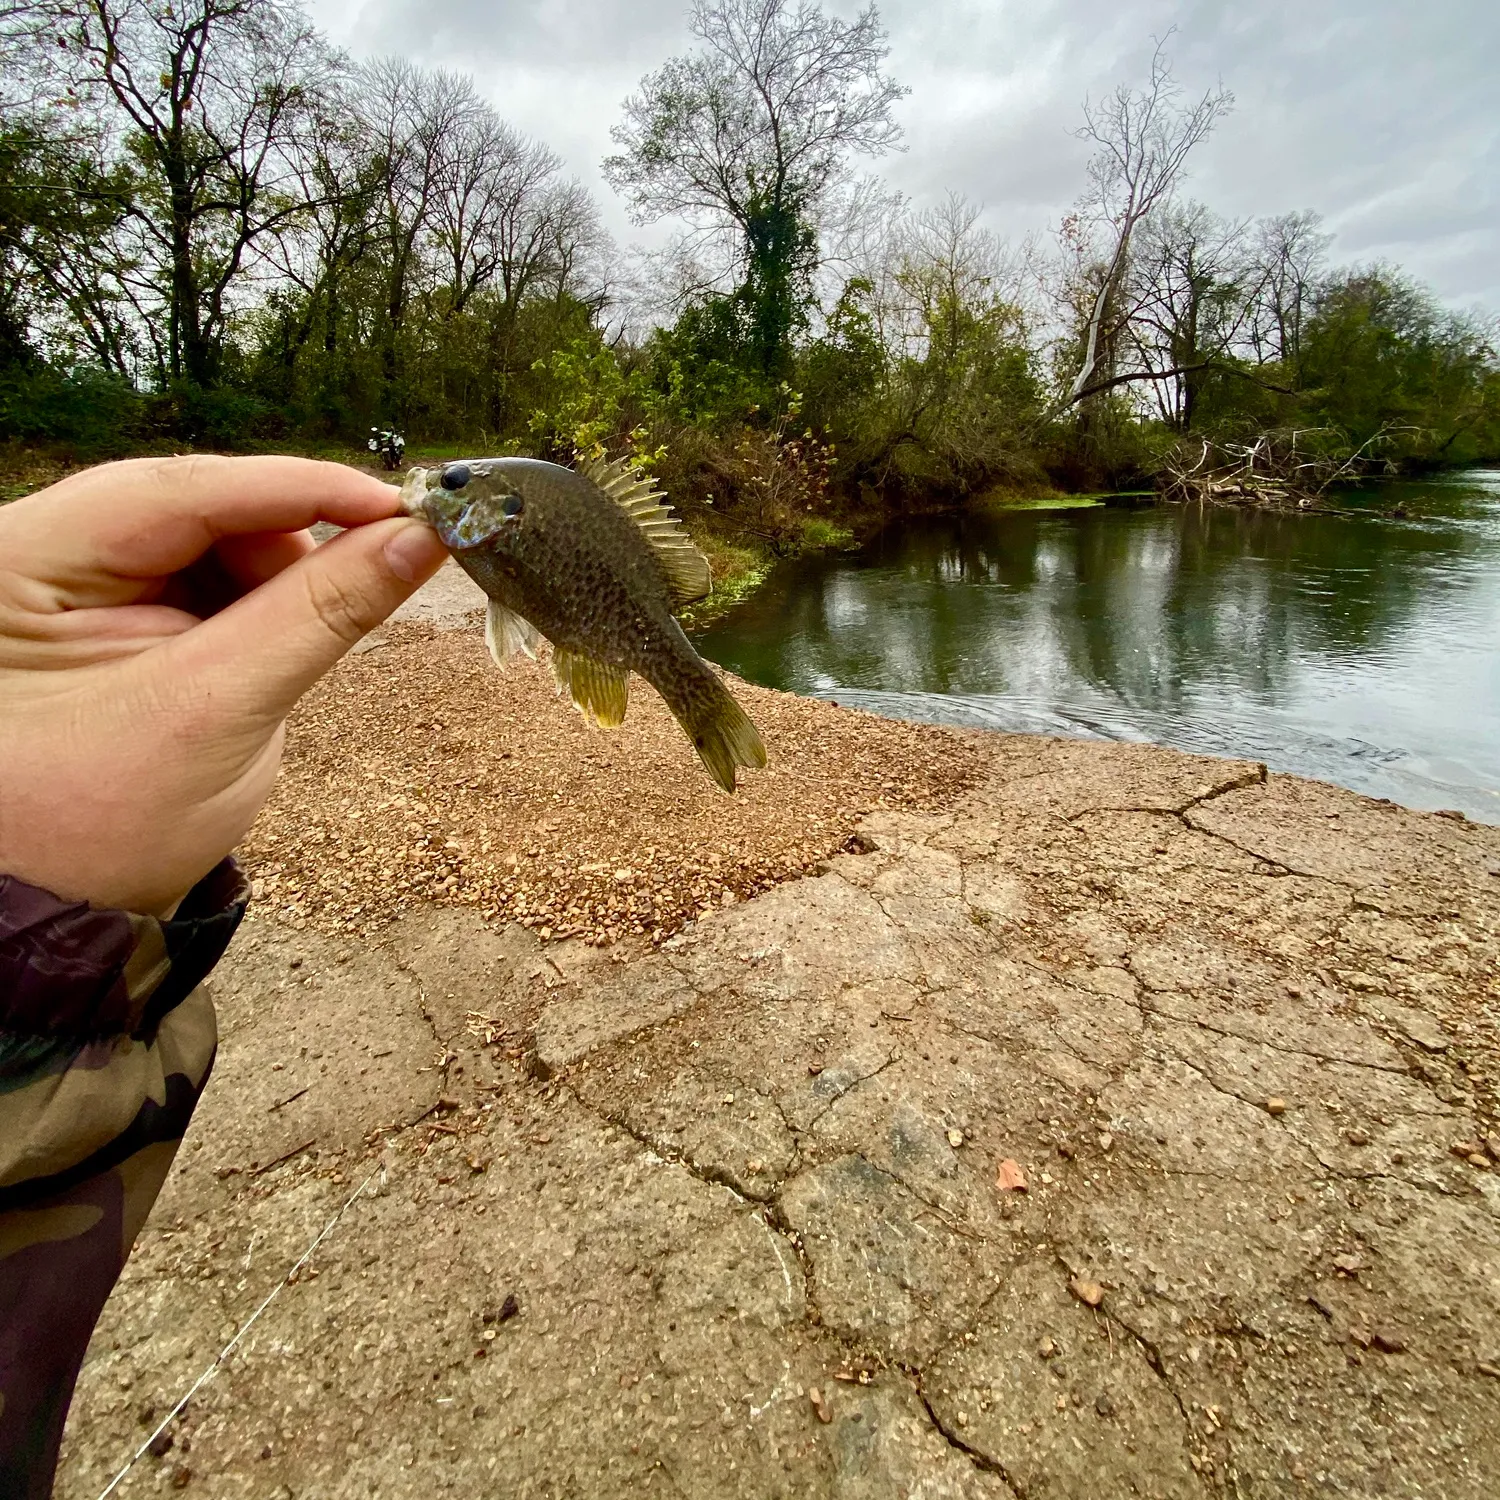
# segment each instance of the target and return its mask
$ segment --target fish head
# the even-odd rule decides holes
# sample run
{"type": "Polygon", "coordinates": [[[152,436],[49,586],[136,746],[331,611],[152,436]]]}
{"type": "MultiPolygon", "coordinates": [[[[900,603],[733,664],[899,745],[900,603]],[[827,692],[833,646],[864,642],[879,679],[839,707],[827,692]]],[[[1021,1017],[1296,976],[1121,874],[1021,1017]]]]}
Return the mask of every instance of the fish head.
{"type": "Polygon", "coordinates": [[[408,473],[401,492],[404,511],[432,523],[451,550],[465,550],[483,545],[507,552],[519,537],[529,506],[537,498],[526,495],[524,476],[514,471],[514,460],[457,460],[434,468],[414,468],[408,473]]]}

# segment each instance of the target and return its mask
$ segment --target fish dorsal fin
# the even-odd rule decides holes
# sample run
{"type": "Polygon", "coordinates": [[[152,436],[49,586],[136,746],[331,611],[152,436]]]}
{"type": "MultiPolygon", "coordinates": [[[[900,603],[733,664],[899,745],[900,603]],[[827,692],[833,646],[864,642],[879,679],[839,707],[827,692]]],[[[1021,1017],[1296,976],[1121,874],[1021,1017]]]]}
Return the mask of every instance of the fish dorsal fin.
{"type": "Polygon", "coordinates": [[[488,603],[485,628],[485,642],[496,664],[503,669],[510,658],[518,653],[535,659],[535,646],[541,638],[535,627],[497,600],[491,599],[488,603]]]}
{"type": "Polygon", "coordinates": [[[573,703],[592,723],[607,728],[618,727],[625,718],[628,696],[628,670],[558,646],[553,651],[553,668],[559,691],[568,695],[573,703]]]}
{"type": "Polygon", "coordinates": [[[581,464],[578,472],[614,501],[641,530],[666,573],[673,597],[680,605],[705,597],[711,590],[711,571],[707,560],[694,544],[682,523],[666,505],[652,478],[640,475],[624,460],[590,459],[581,464]]]}

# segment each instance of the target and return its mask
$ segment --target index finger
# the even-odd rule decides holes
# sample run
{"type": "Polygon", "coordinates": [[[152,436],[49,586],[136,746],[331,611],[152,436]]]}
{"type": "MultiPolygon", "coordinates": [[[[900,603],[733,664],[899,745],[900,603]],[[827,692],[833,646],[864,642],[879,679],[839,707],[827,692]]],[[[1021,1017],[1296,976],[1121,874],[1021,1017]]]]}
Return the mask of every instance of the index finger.
{"type": "Polygon", "coordinates": [[[396,488],[341,464],[293,457],[192,455],[174,458],[125,460],[84,471],[8,507],[7,528],[19,526],[6,540],[23,542],[32,574],[62,587],[106,574],[131,581],[164,577],[187,567],[221,539],[248,534],[298,532],[321,520],[349,528],[399,514],[396,488]]]}

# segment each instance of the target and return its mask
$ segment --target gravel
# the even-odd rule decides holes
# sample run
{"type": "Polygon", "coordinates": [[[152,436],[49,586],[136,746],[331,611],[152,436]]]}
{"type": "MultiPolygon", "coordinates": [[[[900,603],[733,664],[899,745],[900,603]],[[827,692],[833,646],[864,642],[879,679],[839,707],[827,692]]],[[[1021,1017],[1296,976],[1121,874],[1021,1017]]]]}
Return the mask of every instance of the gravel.
{"type": "Polygon", "coordinates": [[[645,683],[633,679],[629,716],[620,730],[598,731],[555,695],[547,658],[495,670],[478,634],[409,621],[384,627],[381,648],[350,656],[305,698],[289,724],[284,768],[272,798],[240,851],[262,909],[295,927],[374,934],[421,899],[475,908],[493,922],[518,921],[545,940],[573,937],[597,944],[662,941],[706,912],[805,872],[845,846],[862,816],[877,808],[936,809],[952,803],[978,779],[984,760],[976,737],[958,731],[900,723],[730,680],[732,689],[761,730],[770,758],[766,771],[743,773],[740,792],[728,798],[713,786],[665,705],[645,683]]]}

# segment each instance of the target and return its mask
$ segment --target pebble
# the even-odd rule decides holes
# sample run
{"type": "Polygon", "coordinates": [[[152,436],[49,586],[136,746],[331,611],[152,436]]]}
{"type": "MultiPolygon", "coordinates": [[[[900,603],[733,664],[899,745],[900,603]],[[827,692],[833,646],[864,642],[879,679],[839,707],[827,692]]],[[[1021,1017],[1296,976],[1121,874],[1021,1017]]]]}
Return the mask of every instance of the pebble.
{"type": "Polygon", "coordinates": [[[1482,1360],[1477,1362],[1477,1371],[1481,1374],[1493,1378],[1500,1378],[1500,1364],[1482,1360]]]}
{"type": "Polygon", "coordinates": [[[1485,1146],[1490,1156],[1500,1162],[1500,1134],[1492,1133],[1485,1138],[1485,1146]]]}
{"type": "Polygon", "coordinates": [[[825,1425],[832,1422],[832,1412],[831,1407],[818,1387],[811,1387],[808,1391],[808,1397],[818,1420],[825,1425]]]}
{"type": "Polygon", "coordinates": [[[1371,1346],[1384,1353],[1399,1353],[1405,1351],[1407,1347],[1406,1341],[1401,1335],[1389,1330],[1377,1329],[1372,1332],[1370,1339],[1371,1346]]]}
{"type": "Polygon", "coordinates": [[[1115,1415],[1115,1407],[1109,1396],[1105,1393],[1101,1392],[1096,1398],[1094,1405],[1097,1415],[1107,1418],[1115,1415]]]}
{"type": "Polygon", "coordinates": [[[1272,1097],[1266,1100],[1265,1107],[1266,1111],[1275,1118],[1284,1114],[1287,1108],[1285,1100],[1279,1097],[1272,1097]]]}
{"type": "Polygon", "coordinates": [[[1486,1155],[1476,1151],[1469,1154],[1466,1158],[1470,1165],[1480,1168],[1488,1168],[1490,1164],[1490,1160],[1486,1155]]]}
{"type": "Polygon", "coordinates": [[[1351,1146],[1361,1147],[1368,1145],[1370,1138],[1367,1132],[1362,1129],[1351,1129],[1346,1132],[1346,1139],[1351,1146]]]}
{"type": "Polygon", "coordinates": [[[1073,1278],[1068,1286],[1074,1296],[1091,1308],[1097,1308],[1101,1304],[1105,1294],[1104,1288],[1098,1283],[1082,1278],[1073,1278]]]}
{"type": "Polygon", "coordinates": [[[964,1144],[964,1137],[962,1131],[955,1129],[947,1129],[946,1136],[949,1146],[956,1150],[964,1144]]]}
{"type": "Polygon", "coordinates": [[[1337,1270],[1348,1276],[1356,1276],[1364,1267],[1364,1262],[1357,1254],[1345,1253],[1332,1257],[1332,1263],[1337,1270]]]}
{"type": "Polygon", "coordinates": [[[1110,1132],[1106,1131],[1100,1133],[1097,1138],[1099,1147],[1103,1151],[1107,1152],[1111,1150],[1114,1143],[1114,1137],[1110,1132]]]}
{"type": "Polygon", "coordinates": [[[1059,1351],[1056,1342],[1049,1336],[1045,1336],[1037,1343],[1036,1352],[1039,1357],[1045,1360],[1053,1358],[1059,1351]]]}

